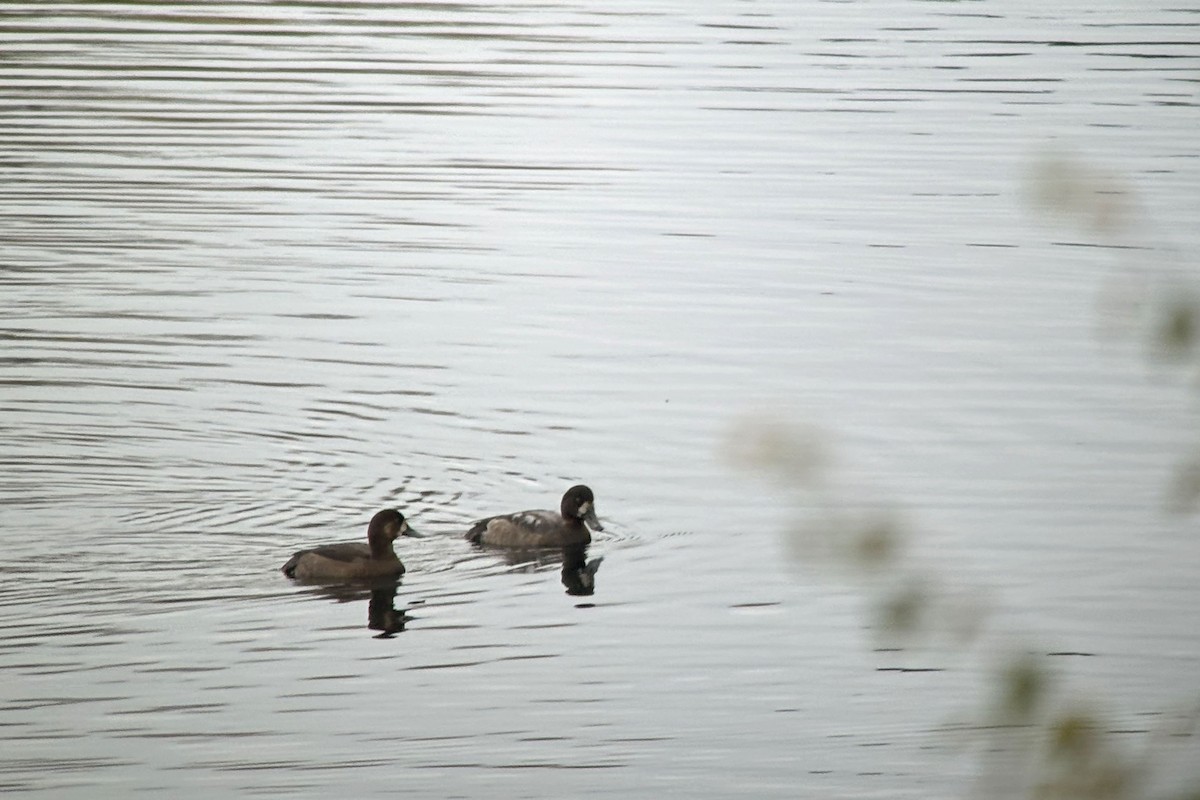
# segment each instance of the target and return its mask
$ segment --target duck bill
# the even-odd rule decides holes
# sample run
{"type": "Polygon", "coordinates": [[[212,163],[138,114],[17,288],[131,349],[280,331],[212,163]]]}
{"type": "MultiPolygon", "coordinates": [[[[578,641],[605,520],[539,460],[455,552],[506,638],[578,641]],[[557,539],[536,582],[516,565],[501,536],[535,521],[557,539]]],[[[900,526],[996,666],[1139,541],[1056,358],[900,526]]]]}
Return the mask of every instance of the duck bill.
{"type": "Polygon", "coordinates": [[[417,531],[407,524],[401,534],[403,536],[414,538],[426,538],[426,536],[417,531]]]}
{"type": "Polygon", "coordinates": [[[593,508],[589,508],[582,517],[583,521],[594,531],[603,531],[604,529],[602,525],[599,521],[593,508]]]}

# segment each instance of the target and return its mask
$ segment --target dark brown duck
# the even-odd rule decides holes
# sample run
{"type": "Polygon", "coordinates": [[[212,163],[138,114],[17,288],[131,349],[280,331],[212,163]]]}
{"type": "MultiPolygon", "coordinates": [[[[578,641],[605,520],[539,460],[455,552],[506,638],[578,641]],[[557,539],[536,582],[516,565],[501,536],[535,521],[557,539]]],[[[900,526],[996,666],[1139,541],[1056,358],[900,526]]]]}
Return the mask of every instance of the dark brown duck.
{"type": "Polygon", "coordinates": [[[400,535],[419,536],[408,524],[403,515],[396,509],[386,509],[375,514],[368,526],[366,542],[346,542],[324,545],[296,552],[280,569],[287,577],[305,581],[355,582],[400,577],[406,570],[394,551],[394,542],[400,535]]]}

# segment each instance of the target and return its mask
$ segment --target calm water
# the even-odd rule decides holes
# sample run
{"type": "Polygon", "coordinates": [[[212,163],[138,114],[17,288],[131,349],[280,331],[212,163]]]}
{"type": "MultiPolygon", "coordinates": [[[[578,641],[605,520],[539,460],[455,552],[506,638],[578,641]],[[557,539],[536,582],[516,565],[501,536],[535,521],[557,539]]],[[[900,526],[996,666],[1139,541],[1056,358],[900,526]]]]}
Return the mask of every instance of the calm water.
{"type": "MultiPolygon", "coordinates": [[[[986,683],[978,660],[946,651],[877,650],[865,598],[824,564],[785,557],[793,495],[723,462],[720,445],[740,417],[762,413],[825,429],[852,503],[904,507],[920,570],[994,603],[996,635],[1056,660],[1133,748],[1155,734],[1165,711],[1195,701],[1200,662],[1200,554],[1194,519],[1162,513],[1171,470],[1197,446],[1193,383],[1126,340],[1105,340],[1096,301],[1131,276],[1156,280],[1194,267],[1200,248],[1200,12],[1179,4],[758,2],[273,4],[7,3],[0,10],[0,565],[0,790],[45,797],[395,796],[955,797],[969,791],[982,766],[946,729],[972,712],[986,683]],[[275,571],[297,547],[360,536],[373,511],[399,505],[430,538],[403,545],[407,574],[393,601],[411,617],[401,634],[375,639],[367,593],[296,587],[275,571]],[[459,538],[474,517],[554,504],[570,483],[591,484],[606,528],[591,548],[605,559],[593,597],[567,595],[554,559],[512,564],[459,538]],[[1046,150],[1068,154],[1121,182],[1137,198],[1131,224],[1117,232],[1082,229],[1030,208],[1021,182],[1046,150]]],[[[1180,739],[1163,758],[1169,775],[1195,768],[1196,740],[1180,739]]]]}

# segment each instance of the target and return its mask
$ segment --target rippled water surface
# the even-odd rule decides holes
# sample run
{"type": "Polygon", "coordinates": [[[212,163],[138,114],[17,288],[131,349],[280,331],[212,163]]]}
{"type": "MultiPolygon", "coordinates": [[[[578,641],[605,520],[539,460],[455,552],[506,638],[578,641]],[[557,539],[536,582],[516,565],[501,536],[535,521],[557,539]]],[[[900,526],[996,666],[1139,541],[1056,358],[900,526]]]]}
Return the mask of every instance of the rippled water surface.
{"type": "Polygon", "coordinates": [[[695,3],[297,3],[7,3],[0,7],[0,526],[0,790],[42,797],[395,796],[939,797],[963,795],[982,768],[953,731],[986,691],[986,667],[950,651],[879,648],[866,598],[825,562],[791,555],[783,539],[796,505],[790,487],[757,479],[722,459],[722,443],[746,414],[820,425],[858,505],[902,508],[922,574],[986,597],[1014,646],[1048,654],[1134,748],[1197,689],[1200,556],[1193,519],[1162,512],[1173,468],[1195,451],[1193,386],[1124,338],[1105,339],[1097,299],[1194,268],[1200,248],[1200,13],[1184,4],[755,2],[695,3]],[[589,554],[604,557],[593,596],[566,594],[555,555],[527,561],[472,549],[460,536],[473,518],[546,506],[577,481],[591,484],[604,525],[589,554]],[[298,547],[362,537],[367,519],[382,506],[400,506],[427,538],[400,544],[408,572],[395,593],[292,585],[276,569],[298,547]],[[1045,151],[1071,157],[1122,188],[1120,226],[1084,228],[1032,206],[1021,181],[1045,151]]]}

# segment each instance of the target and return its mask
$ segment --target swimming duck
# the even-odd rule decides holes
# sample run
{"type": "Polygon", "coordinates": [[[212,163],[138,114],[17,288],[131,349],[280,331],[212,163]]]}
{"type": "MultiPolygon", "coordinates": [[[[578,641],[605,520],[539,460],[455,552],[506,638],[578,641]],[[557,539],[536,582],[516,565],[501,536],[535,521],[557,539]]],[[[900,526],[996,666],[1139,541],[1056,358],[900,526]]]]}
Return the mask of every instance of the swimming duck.
{"type": "Polygon", "coordinates": [[[567,490],[561,499],[560,512],[546,511],[527,511],[490,517],[476,522],[464,537],[477,544],[516,548],[546,548],[588,543],[592,540],[588,527],[598,531],[604,530],[595,513],[593,491],[585,485],[576,485],[567,490]]]}
{"type": "Polygon", "coordinates": [[[405,567],[394,552],[393,543],[401,535],[419,537],[398,510],[386,509],[375,514],[368,526],[367,535],[368,543],[348,542],[329,544],[297,552],[282,566],[281,571],[290,578],[311,581],[358,581],[398,577],[405,572],[405,567]]]}

